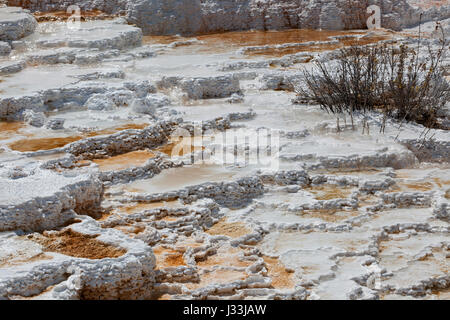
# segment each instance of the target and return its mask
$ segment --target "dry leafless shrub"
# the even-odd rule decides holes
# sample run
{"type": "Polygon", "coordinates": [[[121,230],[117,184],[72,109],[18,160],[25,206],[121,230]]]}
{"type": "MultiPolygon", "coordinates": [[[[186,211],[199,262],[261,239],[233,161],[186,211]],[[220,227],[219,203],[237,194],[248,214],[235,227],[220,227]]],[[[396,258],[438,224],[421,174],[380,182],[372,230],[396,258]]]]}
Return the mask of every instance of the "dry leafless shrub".
{"type": "Polygon", "coordinates": [[[428,44],[425,53],[419,39],[417,47],[410,47],[404,44],[397,47],[388,44],[365,46],[355,46],[340,50],[337,61],[325,63],[316,62],[312,71],[304,70],[305,86],[297,86],[297,94],[300,100],[307,100],[320,105],[327,112],[335,114],[349,114],[352,121],[355,111],[364,114],[369,111],[379,110],[385,115],[381,131],[385,130],[386,118],[391,117],[402,121],[414,121],[430,128],[440,127],[437,115],[450,99],[450,87],[444,76],[443,60],[449,43],[442,37],[440,47],[434,50],[428,44]]]}

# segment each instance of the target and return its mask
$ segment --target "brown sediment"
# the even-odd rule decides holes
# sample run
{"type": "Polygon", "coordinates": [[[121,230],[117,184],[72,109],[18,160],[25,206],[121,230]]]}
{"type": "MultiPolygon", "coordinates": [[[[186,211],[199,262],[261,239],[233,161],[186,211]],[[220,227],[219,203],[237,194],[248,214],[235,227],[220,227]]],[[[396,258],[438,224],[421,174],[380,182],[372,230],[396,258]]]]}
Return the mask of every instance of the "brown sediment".
{"type": "Polygon", "coordinates": [[[85,138],[102,135],[112,134],[121,131],[129,129],[142,129],[149,125],[147,124],[128,124],[120,126],[97,131],[93,131],[75,135],[74,136],[45,138],[23,139],[13,142],[8,146],[13,150],[23,152],[32,152],[42,150],[50,150],[63,147],[73,142],[78,141],[85,138]]]}
{"type": "Polygon", "coordinates": [[[164,294],[160,296],[156,299],[159,300],[172,300],[172,296],[169,294],[164,294]]]}
{"type": "Polygon", "coordinates": [[[440,178],[433,178],[433,180],[436,184],[437,186],[441,188],[445,185],[450,185],[450,180],[444,180],[440,178]]]}
{"type": "Polygon", "coordinates": [[[433,189],[434,187],[434,185],[432,183],[428,182],[420,182],[416,183],[399,183],[399,185],[403,187],[411,190],[420,191],[429,191],[433,189]]]}
{"type": "Polygon", "coordinates": [[[302,216],[302,217],[311,218],[318,218],[328,222],[337,222],[348,219],[348,218],[357,216],[359,213],[357,210],[347,211],[335,209],[317,209],[315,210],[304,210],[302,216]]]}
{"type": "Polygon", "coordinates": [[[147,42],[165,44],[169,44],[173,42],[186,40],[197,39],[203,42],[204,47],[229,49],[230,47],[253,46],[275,45],[287,43],[294,43],[310,41],[327,41],[330,37],[335,36],[352,34],[357,35],[365,34],[362,32],[335,31],[322,30],[291,29],[290,30],[276,31],[233,31],[229,32],[205,34],[194,37],[164,36],[145,36],[142,41],[147,42]]]}
{"type": "Polygon", "coordinates": [[[106,221],[111,215],[112,217],[112,213],[110,212],[106,212],[104,213],[100,216],[101,217],[96,220],[98,221],[106,221]]]}
{"type": "Polygon", "coordinates": [[[450,300],[450,288],[445,288],[447,289],[438,289],[432,290],[432,295],[438,299],[443,300],[450,300]]]}
{"type": "Polygon", "coordinates": [[[159,221],[163,221],[170,222],[176,221],[180,218],[179,217],[171,216],[166,216],[160,219],[159,220],[159,221]]]}
{"type": "Polygon", "coordinates": [[[437,178],[433,178],[433,180],[439,188],[442,188],[443,184],[442,186],[441,179],[437,178]]]}
{"type": "Polygon", "coordinates": [[[450,5],[450,4],[449,0],[428,0],[426,1],[422,0],[410,0],[407,2],[411,5],[418,7],[422,9],[429,9],[433,7],[440,7],[446,5],[450,5]]]}
{"type": "Polygon", "coordinates": [[[232,223],[228,222],[227,223],[225,219],[223,219],[216,224],[206,232],[211,235],[221,235],[228,236],[232,238],[238,238],[247,234],[251,233],[251,230],[250,230],[246,227],[244,223],[240,222],[234,222],[232,223]]]}
{"type": "Polygon", "coordinates": [[[71,136],[67,137],[60,137],[44,138],[28,139],[18,140],[8,145],[13,150],[23,152],[32,152],[42,150],[49,150],[53,149],[60,148],[68,144],[82,139],[82,136],[71,136]]]}
{"type": "Polygon", "coordinates": [[[8,256],[8,259],[4,259],[0,260],[0,268],[6,268],[20,265],[22,264],[34,262],[34,261],[49,260],[53,259],[53,257],[46,254],[42,252],[34,256],[27,258],[13,257],[15,256],[8,256]]]}
{"type": "Polygon", "coordinates": [[[144,226],[128,225],[119,225],[121,226],[117,226],[113,227],[113,228],[133,237],[134,236],[144,231],[145,229],[145,227],[144,226]]]}
{"type": "Polygon", "coordinates": [[[182,137],[178,138],[171,138],[168,143],[156,149],[158,151],[168,155],[172,157],[181,156],[195,152],[205,150],[205,147],[201,146],[195,146],[196,137],[182,137]]]}
{"type": "Polygon", "coordinates": [[[21,129],[23,129],[27,125],[23,122],[12,122],[0,121],[0,140],[8,139],[9,138],[19,133],[21,129]]]}
{"type": "MultiPolygon", "coordinates": [[[[144,37],[144,43],[150,43],[169,44],[176,41],[180,41],[198,39],[202,44],[191,44],[189,49],[182,50],[192,50],[196,52],[225,52],[247,46],[274,46],[289,43],[299,43],[313,41],[330,41],[332,36],[357,35],[363,35],[367,33],[363,31],[344,31],[322,30],[294,29],[289,30],[275,31],[239,31],[207,34],[199,35],[194,38],[173,36],[150,36],[144,37]]],[[[250,55],[261,55],[280,56],[305,51],[319,51],[336,49],[345,44],[343,39],[341,44],[333,45],[329,45],[305,46],[304,48],[272,49],[251,52],[250,55]]],[[[371,37],[361,41],[361,44],[378,42],[377,37],[371,37]]],[[[351,43],[347,38],[346,43],[351,43]]]]}
{"type": "Polygon", "coordinates": [[[391,187],[387,190],[384,191],[387,193],[399,192],[410,191],[420,191],[424,192],[432,190],[435,188],[434,184],[430,182],[398,182],[397,184],[391,187]]]}
{"type": "Polygon", "coordinates": [[[79,233],[69,229],[61,232],[53,232],[51,233],[45,232],[41,235],[36,234],[30,235],[27,238],[36,242],[43,246],[46,251],[55,252],[74,257],[92,259],[115,258],[119,257],[125,254],[126,250],[121,248],[115,247],[95,239],[97,236],[91,236],[79,233]]]}
{"type": "MultiPolygon", "coordinates": [[[[126,130],[133,129],[145,129],[149,124],[128,124],[123,126],[114,127],[97,131],[91,131],[74,136],[45,138],[25,139],[19,140],[9,144],[10,148],[16,151],[25,152],[29,152],[43,150],[49,150],[63,147],[70,143],[86,138],[103,135],[107,135],[126,130]]],[[[128,160],[136,160],[137,163],[144,164],[139,160],[149,159],[155,156],[154,154],[148,151],[137,151],[105,159],[94,160],[94,162],[102,164],[106,168],[109,166],[113,166],[116,161],[118,166],[125,165],[122,160],[126,160],[125,158],[129,158],[128,160]]],[[[172,141],[155,150],[170,155],[174,152],[174,148],[178,146],[181,151],[177,154],[173,154],[173,156],[184,155],[188,153],[204,149],[204,147],[189,146],[190,141],[187,137],[182,139],[172,139],[172,141]]],[[[20,128],[24,127],[24,124],[14,123],[0,123],[0,140],[3,133],[11,133],[11,135],[17,132],[20,128]]],[[[131,167],[131,165],[126,167],[127,168],[131,167]]]]}
{"type": "Polygon", "coordinates": [[[158,269],[160,269],[170,267],[185,266],[186,264],[184,260],[183,255],[184,252],[182,252],[168,248],[165,248],[161,246],[158,246],[153,248],[153,252],[156,258],[156,264],[158,269]]]}
{"type": "Polygon", "coordinates": [[[128,168],[141,166],[145,164],[147,161],[155,156],[152,152],[145,150],[138,150],[140,151],[135,151],[108,158],[102,159],[97,159],[92,161],[99,166],[100,171],[111,171],[128,169],[128,168]]]}
{"type": "Polygon", "coordinates": [[[294,277],[294,273],[286,271],[286,268],[282,262],[280,262],[278,258],[274,258],[265,256],[263,258],[266,264],[267,270],[268,270],[267,274],[272,280],[272,287],[279,289],[293,288],[295,285],[294,277]]]}
{"type": "Polygon", "coordinates": [[[314,186],[303,189],[313,194],[316,200],[328,200],[335,199],[348,198],[352,192],[353,188],[347,187],[341,187],[337,185],[331,184],[324,184],[322,185],[314,186]]]}
{"type": "Polygon", "coordinates": [[[450,189],[447,189],[445,193],[445,197],[446,199],[450,199],[450,189]]]}
{"type": "Polygon", "coordinates": [[[363,207],[376,204],[376,202],[380,199],[372,194],[367,194],[362,196],[361,195],[358,199],[359,205],[361,207],[363,207]]]}
{"type": "Polygon", "coordinates": [[[296,29],[289,29],[291,30],[275,31],[248,31],[219,33],[199,36],[196,38],[208,44],[223,44],[227,46],[231,45],[236,46],[255,46],[276,45],[288,43],[296,43],[312,41],[328,41],[332,36],[351,35],[361,35],[365,32],[353,32],[343,31],[321,30],[296,29]]]}

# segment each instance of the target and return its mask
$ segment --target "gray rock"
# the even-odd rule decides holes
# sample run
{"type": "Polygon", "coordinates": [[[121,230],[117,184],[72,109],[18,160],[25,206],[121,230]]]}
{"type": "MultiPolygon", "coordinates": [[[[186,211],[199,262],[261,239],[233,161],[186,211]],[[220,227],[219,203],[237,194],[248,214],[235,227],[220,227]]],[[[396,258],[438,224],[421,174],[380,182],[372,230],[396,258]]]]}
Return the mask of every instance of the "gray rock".
{"type": "Polygon", "coordinates": [[[32,110],[26,110],[24,113],[24,121],[31,125],[32,126],[37,127],[41,127],[45,124],[46,118],[43,112],[36,112],[32,110]]]}
{"type": "Polygon", "coordinates": [[[151,115],[155,114],[156,110],[157,109],[166,106],[170,104],[170,101],[167,96],[160,94],[148,94],[147,97],[139,99],[135,99],[132,104],[132,109],[137,113],[139,113],[151,115]]]}
{"type": "Polygon", "coordinates": [[[17,40],[24,37],[29,35],[34,32],[37,27],[37,21],[32,15],[25,11],[21,8],[15,7],[4,7],[0,9],[0,41],[6,41],[17,40]]]}
{"type": "Polygon", "coordinates": [[[104,94],[95,94],[87,100],[86,105],[88,109],[88,110],[99,111],[108,111],[113,109],[115,105],[113,101],[108,97],[104,94]]]}
{"type": "Polygon", "coordinates": [[[0,42],[0,56],[5,56],[9,55],[11,51],[11,47],[10,46],[7,42],[1,41],[0,42]]]}
{"type": "Polygon", "coordinates": [[[46,128],[53,130],[59,130],[64,129],[64,127],[65,119],[61,118],[57,118],[53,119],[50,119],[46,124],[46,128]]]}

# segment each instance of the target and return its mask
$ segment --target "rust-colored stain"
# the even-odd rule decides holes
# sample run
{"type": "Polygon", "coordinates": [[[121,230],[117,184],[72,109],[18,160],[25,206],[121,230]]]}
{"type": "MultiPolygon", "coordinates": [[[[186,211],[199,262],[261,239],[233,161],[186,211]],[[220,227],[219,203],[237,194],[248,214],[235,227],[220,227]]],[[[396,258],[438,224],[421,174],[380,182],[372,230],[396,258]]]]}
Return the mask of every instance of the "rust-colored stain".
{"type": "MultiPolygon", "coordinates": [[[[174,36],[148,36],[143,39],[144,43],[161,44],[169,44],[176,41],[182,41],[196,39],[202,42],[200,44],[192,43],[186,48],[182,50],[191,50],[192,52],[217,53],[225,52],[238,49],[247,46],[274,46],[289,43],[300,43],[314,41],[318,42],[323,41],[330,41],[332,36],[357,35],[363,35],[367,32],[336,31],[324,30],[292,29],[289,30],[275,31],[241,31],[218,33],[199,35],[194,38],[174,36]]],[[[265,50],[254,51],[247,53],[250,55],[257,55],[280,56],[306,51],[310,52],[315,51],[334,50],[342,47],[352,45],[352,40],[344,39],[335,45],[318,45],[281,49],[270,48],[265,50]]],[[[362,45],[376,42],[390,38],[387,36],[375,36],[361,39],[360,42],[354,40],[356,45],[362,45]]]]}
{"type": "Polygon", "coordinates": [[[128,225],[123,225],[115,226],[114,229],[118,230],[124,233],[133,237],[138,234],[144,231],[145,230],[145,226],[139,225],[130,225],[126,224],[128,225]]]}
{"type": "Polygon", "coordinates": [[[107,213],[103,213],[100,218],[97,219],[97,221],[106,221],[111,215],[112,217],[112,213],[110,212],[105,212],[107,213]]]}
{"type": "Polygon", "coordinates": [[[23,122],[12,122],[0,121],[0,140],[8,139],[8,138],[12,137],[20,132],[20,130],[26,127],[26,124],[23,122]]]}
{"type": "Polygon", "coordinates": [[[352,192],[353,188],[346,187],[342,187],[337,185],[331,184],[321,184],[323,185],[314,186],[307,188],[305,188],[305,190],[313,194],[314,194],[316,200],[328,200],[335,199],[348,198],[352,192]]]}
{"type": "Polygon", "coordinates": [[[115,247],[95,239],[97,237],[81,234],[70,229],[65,230],[65,231],[53,233],[44,232],[42,235],[38,234],[29,235],[28,239],[32,240],[43,246],[46,251],[55,252],[74,257],[92,259],[115,258],[119,257],[125,254],[126,250],[121,248],[115,247]]]}
{"type": "Polygon", "coordinates": [[[450,180],[444,180],[440,178],[433,178],[433,180],[439,188],[443,188],[444,185],[450,185],[450,180]]]}
{"type": "Polygon", "coordinates": [[[426,10],[431,8],[434,7],[440,7],[446,5],[450,5],[450,4],[449,0],[425,0],[427,1],[421,0],[409,0],[408,3],[414,6],[419,7],[426,10]]]}
{"type": "Polygon", "coordinates": [[[181,137],[179,138],[171,138],[168,143],[156,149],[158,151],[168,155],[172,157],[183,156],[194,152],[201,151],[206,148],[202,146],[194,146],[195,141],[195,137],[181,137]]]}
{"type": "Polygon", "coordinates": [[[100,171],[107,171],[124,170],[129,168],[141,166],[145,164],[149,159],[155,156],[152,152],[145,150],[138,150],[140,151],[135,151],[104,159],[97,159],[92,161],[99,166],[100,171]]]}
{"type": "Polygon", "coordinates": [[[32,139],[28,139],[18,140],[8,145],[13,150],[23,152],[32,152],[42,150],[49,150],[63,147],[68,144],[82,139],[82,136],[71,136],[67,137],[40,138],[32,139]]]}
{"type": "Polygon", "coordinates": [[[267,257],[269,256],[264,256],[263,258],[265,262],[268,271],[267,275],[272,279],[272,287],[279,289],[293,288],[295,285],[294,277],[294,273],[286,271],[284,264],[277,258],[267,257]]]}
{"type": "Polygon", "coordinates": [[[434,187],[434,185],[432,183],[428,182],[419,182],[415,183],[399,183],[399,185],[406,188],[410,190],[419,191],[429,191],[433,189],[434,187]]]}
{"type": "Polygon", "coordinates": [[[436,298],[440,300],[449,300],[450,298],[450,288],[446,288],[448,289],[443,289],[439,290],[439,289],[432,290],[432,295],[436,298]]]}
{"type": "MultiPolygon", "coordinates": [[[[401,181],[403,182],[398,182],[396,185],[392,186],[387,190],[384,191],[387,193],[399,192],[412,191],[417,191],[426,192],[435,189],[435,185],[431,182],[423,182],[425,181],[417,182],[413,182],[401,181]]],[[[442,184],[435,181],[434,181],[438,187],[442,188],[442,184]]]]}
{"type": "Polygon", "coordinates": [[[450,199],[450,189],[447,189],[445,193],[445,197],[446,199],[450,199]]]}
{"type": "Polygon", "coordinates": [[[42,150],[49,150],[66,146],[66,145],[79,140],[95,136],[111,134],[121,131],[129,129],[141,129],[145,128],[148,124],[128,124],[120,126],[102,130],[83,133],[72,136],[60,137],[42,138],[26,139],[22,139],[11,143],[9,146],[12,150],[23,152],[32,152],[42,150]]]}
{"type": "Polygon", "coordinates": [[[50,260],[54,258],[53,257],[45,254],[46,253],[40,253],[36,255],[28,258],[14,257],[9,256],[8,259],[4,259],[0,260],[0,268],[6,268],[21,265],[26,263],[30,263],[36,261],[46,260],[50,260]]]}
{"type": "Polygon", "coordinates": [[[178,217],[170,216],[166,216],[158,220],[160,221],[173,222],[178,220],[180,218],[178,217]]]}
{"type": "Polygon", "coordinates": [[[291,30],[273,31],[244,31],[220,33],[199,36],[196,38],[208,44],[221,44],[235,46],[257,46],[276,45],[288,43],[296,43],[312,41],[326,41],[331,38],[329,37],[353,34],[351,35],[365,34],[361,32],[319,30],[296,29],[289,29],[291,30]]]}
{"type": "Polygon", "coordinates": [[[373,205],[380,199],[372,194],[367,194],[365,195],[359,196],[358,200],[359,202],[359,206],[362,207],[373,205]]]}
{"type": "Polygon", "coordinates": [[[234,47],[275,45],[287,43],[296,43],[310,41],[327,41],[330,37],[335,36],[352,34],[356,35],[365,33],[359,32],[337,31],[297,29],[289,29],[291,30],[273,31],[236,31],[219,33],[215,33],[199,35],[195,37],[163,36],[145,36],[143,39],[144,42],[150,43],[169,44],[176,41],[182,41],[186,40],[197,39],[203,42],[203,46],[220,50],[221,49],[226,50],[234,47]]]}
{"type": "Polygon", "coordinates": [[[228,222],[227,223],[225,219],[223,219],[220,221],[207,231],[206,232],[211,235],[221,235],[228,236],[232,238],[238,238],[247,234],[251,233],[251,230],[250,230],[246,227],[244,223],[240,222],[234,222],[232,223],[228,222]]]}
{"type": "Polygon", "coordinates": [[[336,209],[317,209],[315,210],[304,210],[302,216],[302,217],[309,218],[318,218],[323,220],[327,222],[337,222],[348,219],[351,217],[355,217],[360,213],[356,210],[349,211],[345,211],[336,209]]]}
{"type": "Polygon", "coordinates": [[[184,252],[179,251],[168,248],[165,248],[161,246],[153,247],[153,251],[156,258],[156,264],[158,269],[161,269],[169,267],[185,266],[186,265],[185,261],[183,257],[184,252]]]}

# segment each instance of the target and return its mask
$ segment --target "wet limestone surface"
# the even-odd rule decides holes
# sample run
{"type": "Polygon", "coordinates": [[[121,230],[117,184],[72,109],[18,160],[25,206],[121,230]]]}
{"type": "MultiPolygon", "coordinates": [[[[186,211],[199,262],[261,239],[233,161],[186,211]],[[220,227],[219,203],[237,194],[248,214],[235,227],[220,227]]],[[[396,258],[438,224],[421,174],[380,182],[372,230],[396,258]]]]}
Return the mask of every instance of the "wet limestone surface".
{"type": "Polygon", "coordinates": [[[36,15],[41,21],[35,32],[16,43],[10,55],[0,60],[0,230],[0,298],[102,299],[107,298],[190,299],[448,299],[449,233],[449,201],[448,131],[433,129],[434,151],[441,162],[420,163],[415,153],[402,142],[408,140],[419,141],[424,127],[407,122],[399,133],[397,123],[389,126],[384,134],[379,133],[380,115],[369,114],[370,134],[362,133],[362,117],[355,117],[355,131],[342,116],[340,133],[336,127],[336,119],[316,106],[292,104],[295,95],[291,84],[301,80],[303,68],[311,68],[315,60],[329,61],[334,51],[345,46],[404,41],[404,34],[384,30],[330,31],[298,30],[232,32],[194,36],[143,36],[139,29],[111,16],[103,21],[101,12],[88,12],[80,30],[69,33],[62,13],[36,15]],[[269,147],[257,144],[275,136],[277,140],[269,147]],[[81,278],[85,287],[70,286],[81,278]],[[31,275],[18,282],[24,272],[31,275]]]}

